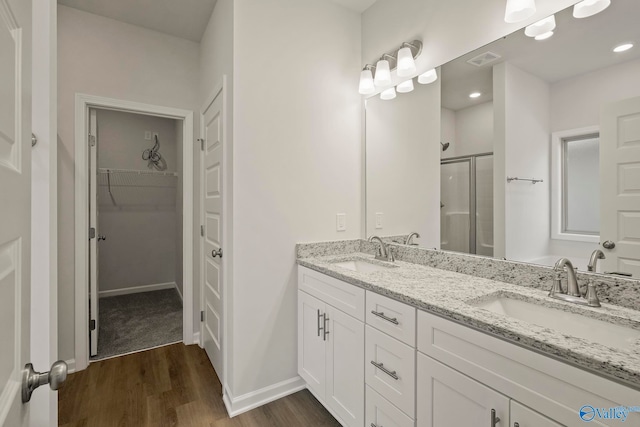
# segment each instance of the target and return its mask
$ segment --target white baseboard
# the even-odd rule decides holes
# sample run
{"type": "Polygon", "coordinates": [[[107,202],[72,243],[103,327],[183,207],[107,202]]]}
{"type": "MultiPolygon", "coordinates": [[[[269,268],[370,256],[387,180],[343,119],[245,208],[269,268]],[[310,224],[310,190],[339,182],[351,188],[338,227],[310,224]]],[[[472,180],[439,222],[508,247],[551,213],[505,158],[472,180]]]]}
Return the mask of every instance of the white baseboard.
{"type": "Polygon", "coordinates": [[[198,344],[201,348],[200,337],[200,332],[194,332],[193,336],[193,340],[191,344],[198,344]]]}
{"type": "Polygon", "coordinates": [[[76,368],[76,366],[75,359],[70,359],[65,361],[67,365],[68,369],[67,373],[70,374],[74,373],[76,368]]]}
{"type": "Polygon", "coordinates": [[[99,291],[99,298],[108,297],[131,294],[175,288],[177,289],[177,284],[174,282],[167,282],[169,283],[152,284],[112,290],[99,291]]]}
{"type": "Polygon", "coordinates": [[[177,283],[173,283],[175,284],[175,288],[177,292],[178,293],[181,300],[182,301],[184,302],[183,295],[181,291],[180,290],[179,285],[178,287],[177,283]]]}
{"type": "Polygon", "coordinates": [[[228,387],[224,386],[223,401],[230,417],[234,417],[268,403],[302,390],[306,388],[305,382],[298,376],[292,378],[234,398],[228,387]]]}

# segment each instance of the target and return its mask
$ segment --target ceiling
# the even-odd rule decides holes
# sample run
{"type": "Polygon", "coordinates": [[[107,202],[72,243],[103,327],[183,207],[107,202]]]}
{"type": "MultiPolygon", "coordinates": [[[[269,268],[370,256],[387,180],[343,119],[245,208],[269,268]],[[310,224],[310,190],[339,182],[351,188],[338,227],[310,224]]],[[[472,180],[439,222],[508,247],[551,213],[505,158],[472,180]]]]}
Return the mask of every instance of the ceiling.
{"type": "Polygon", "coordinates": [[[331,1],[347,8],[355,11],[361,13],[373,5],[378,0],[331,0],[331,1]]]}
{"type": "Polygon", "coordinates": [[[554,83],[567,78],[583,74],[631,60],[640,58],[640,26],[637,22],[637,18],[640,14],[640,0],[617,0],[605,11],[592,17],[583,19],[574,19],[570,8],[556,14],[557,27],[554,36],[544,41],[537,41],[524,35],[525,31],[521,30],[444,65],[441,70],[442,84],[442,106],[454,111],[474,105],[492,100],[493,86],[492,69],[494,65],[507,61],[519,68],[537,76],[548,83],[554,83]],[[499,54],[501,58],[480,68],[465,62],[470,59],[488,51],[499,54]],[[625,42],[635,42],[636,46],[629,51],[619,54],[613,53],[612,48],[625,42]],[[470,99],[468,95],[476,90],[483,94],[480,98],[470,99]]]}
{"type": "Polygon", "coordinates": [[[217,0],[57,0],[60,4],[123,22],[168,34],[196,42],[200,41],[205,30],[214,7],[217,0]]]}

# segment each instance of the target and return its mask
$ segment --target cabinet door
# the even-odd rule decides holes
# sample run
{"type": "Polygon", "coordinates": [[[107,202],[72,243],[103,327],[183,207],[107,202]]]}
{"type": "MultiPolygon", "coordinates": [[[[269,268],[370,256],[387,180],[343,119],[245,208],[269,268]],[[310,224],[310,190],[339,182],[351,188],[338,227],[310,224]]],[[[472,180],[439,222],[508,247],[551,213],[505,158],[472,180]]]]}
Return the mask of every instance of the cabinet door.
{"type": "Polygon", "coordinates": [[[491,418],[492,409],[496,411],[496,415],[501,420],[494,426],[501,427],[509,427],[509,399],[489,388],[442,364],[418,352],[417,375],[417,427],[439,427],[462,426],[492,427],[491,418]]]}
{"type": "Polygon", "coordinates": [[[325,394],[326,358],[325,344],[323,331],[324,325],[325,304],[319,300],[299,290],[298,295],[298,373],[306,382],[309,387],[318,397],[323,398],[325,394]]]}
{"type": "Polygon", "coordinates": [[[364,381],[364,323],[332,307],[327,304],[327,327],[326,356],[327,360],[325,402],[343,422],[345,426],[354,427],[362,427],[364,420],[364,408],[365,404],[364,381]]]}
{"type": "Polygon", "coordinates": [[[365,427],[414,427],[414,421],[384,398],[370,387],[366,385],[366,394],[365,427]]]}
{"type": "Polygon", "coordinates": [[[527,407],[513,400],[511,402],[511,426],[520,427],[562,427],[562,424],[553,421],[539,413],[534,411],[527,407]]]}

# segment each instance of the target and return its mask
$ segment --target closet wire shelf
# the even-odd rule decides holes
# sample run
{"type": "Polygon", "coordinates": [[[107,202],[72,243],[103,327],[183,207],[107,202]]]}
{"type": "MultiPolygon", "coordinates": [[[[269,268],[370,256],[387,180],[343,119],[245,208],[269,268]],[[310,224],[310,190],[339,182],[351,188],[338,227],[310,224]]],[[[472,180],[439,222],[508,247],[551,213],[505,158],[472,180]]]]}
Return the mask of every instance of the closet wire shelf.
{"type": "Polygon", "coordinates": [[[174,172],[136,170],[101,168],[98,171],[98,185],[108,187],[110,194],[113,187],[145,187],[168,188],[176,188],[178,174],[174,172]]]}

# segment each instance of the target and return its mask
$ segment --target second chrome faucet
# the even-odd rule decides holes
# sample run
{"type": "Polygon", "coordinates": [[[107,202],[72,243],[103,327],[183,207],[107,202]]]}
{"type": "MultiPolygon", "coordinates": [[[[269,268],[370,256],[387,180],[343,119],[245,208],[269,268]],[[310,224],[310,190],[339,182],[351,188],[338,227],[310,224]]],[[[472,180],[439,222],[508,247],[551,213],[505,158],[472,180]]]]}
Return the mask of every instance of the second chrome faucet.
{"type": "Polygon", "coordinates": [[[566,258],[562,258],[556,262],[554,269],[556,276],[553,282],[553,286],[549,294],[550,297],[578,304],[594,307],[600,307],[601,305],[597,295],[595,284],[588,282],[587,290],[583,298],[580,291],[575,270],[571,261],[566,258]],[[567,290],[565,292],[562,286],[562,271],[566,268],[567,272],[567,290]]]}

